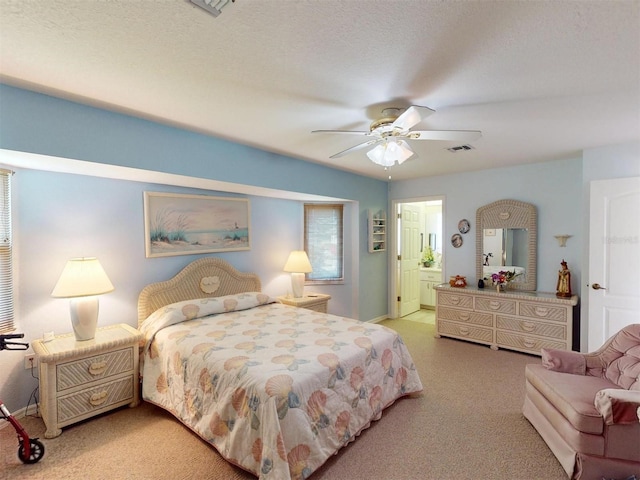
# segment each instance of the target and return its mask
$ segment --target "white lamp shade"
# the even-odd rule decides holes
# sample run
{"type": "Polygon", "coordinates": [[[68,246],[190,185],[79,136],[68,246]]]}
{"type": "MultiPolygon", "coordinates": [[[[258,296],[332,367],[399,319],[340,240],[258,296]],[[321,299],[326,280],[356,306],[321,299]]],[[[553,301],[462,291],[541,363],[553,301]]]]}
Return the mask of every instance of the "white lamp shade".
{"type": "Polygon", "coordinates": [[[99,304],[97,295],[110,292],[115,289],[97,258],[91,257],[69,259],[51,295],[54,297],[63,298],[72,298],[70,305],[71,320],[76,340],[81,341],[89,340],[94,338],[98,320],[99,304]]]}
{"type": "Polygon", "coordinates": [[[305,273],[309,273],[312,272],[312,267],[305,251],[300,250],[291,252],[284,267],[284,272],[291,272],[291,278],[293,294],[295,298],[300,298],[304,296],[304,289],[305,273]]]}
{"type": "Polygon", "coordinates": [[[297,273],[308,273],[312,272],[312,267],[309,260],[308,256],[304,250],[299,250],[297,251],[292,251],[289,256],[287,261],[284,267],[284,272],[297,273]]]}
{"type": "Polygon", "coordinates": [[[78,297],[96,295],[107,293],[113,291],[114,287],[97,258],[93,257],[71,258],[66,264],[60,277],[51,294],[52,297],[63,298],[78,297]]]}

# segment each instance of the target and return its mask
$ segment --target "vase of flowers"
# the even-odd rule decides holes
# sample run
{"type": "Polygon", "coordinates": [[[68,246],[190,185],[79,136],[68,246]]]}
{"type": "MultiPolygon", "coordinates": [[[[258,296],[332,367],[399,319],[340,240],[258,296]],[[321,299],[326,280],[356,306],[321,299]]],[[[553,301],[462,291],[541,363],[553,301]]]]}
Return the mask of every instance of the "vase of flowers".
{"type": "Polygon", "coordinates": [[[431,267],[433,264],[435,260],[434,256],[434,252],[430,246],[426,248],[425,248],[423,252],[422,262],[424,267],[431,267]]]}
{"type": "Polygon", "coordinates": [[[506,271],[500,271],[496,273],[491,274],[490,279],[495,287],[498,293],[503,292],[507,288],[508,284],[521,274],[514,271],[506,271]]]}

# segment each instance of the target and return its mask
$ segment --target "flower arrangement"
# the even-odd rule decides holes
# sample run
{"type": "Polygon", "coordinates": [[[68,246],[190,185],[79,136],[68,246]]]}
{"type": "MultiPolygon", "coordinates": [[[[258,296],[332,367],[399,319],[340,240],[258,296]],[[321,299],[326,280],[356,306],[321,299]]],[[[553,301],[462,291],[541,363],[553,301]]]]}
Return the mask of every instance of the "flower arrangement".
{"type": "Polygon", "coordinates": [[[426,248],[425,248],[423,252],[422,263],[426,266],[431,266],[435,260],[434,256],[434,252],[430,246],[426,248]]]}
{"type": "Polygon", "coordinates": [[[496,273],[491,274],[490,278],[493,284],[499,288],[499,287],[507,285],[518,276],[522,274],[515,271],[506,271],[500,271],[496,273]]]}

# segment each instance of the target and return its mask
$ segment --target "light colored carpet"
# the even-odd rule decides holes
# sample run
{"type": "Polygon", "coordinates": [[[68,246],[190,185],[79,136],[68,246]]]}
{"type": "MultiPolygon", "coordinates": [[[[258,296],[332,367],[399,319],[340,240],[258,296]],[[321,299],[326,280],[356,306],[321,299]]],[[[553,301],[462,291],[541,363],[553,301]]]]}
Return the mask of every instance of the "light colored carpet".
{"type": "MultiPolygon", "coordinates": [[[[433,325],[398,319],[381,322],[399,331],[413,356],[425,388],[421,396],[401,399],[385,411],[381,419],[311,476],[311,480],[367,479],[372,480],[478,479],[531,480],[565,480],[566,476],[560,465],[542,440],[521,413],[524,391],[524,365],[540,362],[539,358],[449,339],[435,339],[433,325]]],[[[17,458],[17,442],[13,428],[0,429],[0,479],[182,479],[247,480],[255,477],[229,464],[214,450],[171,416],[155,406],[144,403],[135,409],[125,408],[65,429],[62,435],[54,439],[43,439],[44,426],[40,419],[32,417],[21,420],[31,436],[40,436],[46,449],[43,459],[35,465],[23,465],[17,458]]]]}

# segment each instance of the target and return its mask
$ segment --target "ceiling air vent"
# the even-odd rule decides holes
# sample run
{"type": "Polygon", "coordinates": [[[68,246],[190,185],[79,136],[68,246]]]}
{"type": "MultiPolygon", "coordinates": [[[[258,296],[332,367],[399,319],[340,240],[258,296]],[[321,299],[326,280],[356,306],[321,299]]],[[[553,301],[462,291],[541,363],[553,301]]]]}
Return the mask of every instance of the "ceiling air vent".
{"type": "Polygon", "coordinates": [[[460,151],[464,151],[473,150],[471,149],[475,148],[470,145],[466,144],[465,145],[461,145],[449,148],[447,150],[453,153],[455,153],[460,151]]]}

